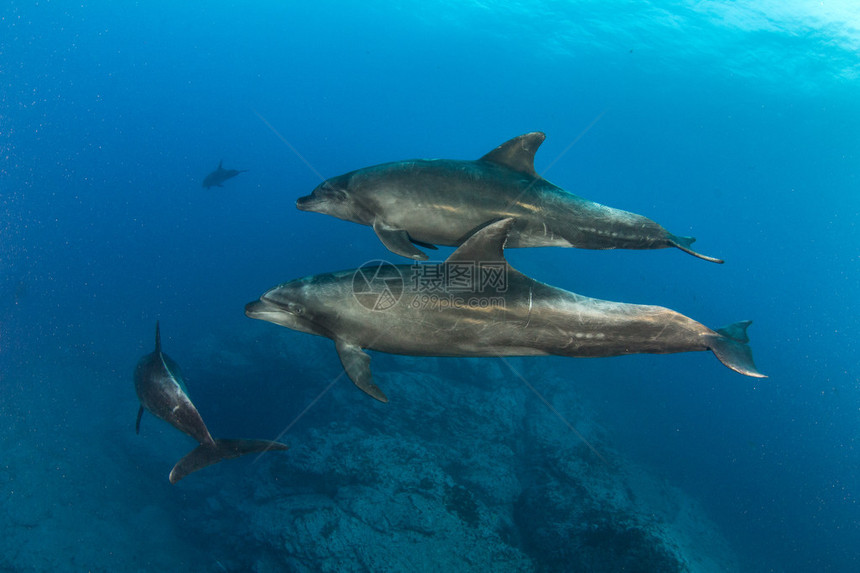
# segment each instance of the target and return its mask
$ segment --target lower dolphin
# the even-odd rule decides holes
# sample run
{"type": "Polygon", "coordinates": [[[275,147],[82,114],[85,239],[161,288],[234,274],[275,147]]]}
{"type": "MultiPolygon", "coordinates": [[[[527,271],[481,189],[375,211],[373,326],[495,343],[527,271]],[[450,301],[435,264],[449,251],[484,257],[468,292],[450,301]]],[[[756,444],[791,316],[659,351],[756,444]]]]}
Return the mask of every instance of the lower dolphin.
{"type": "Polygon", "coordinates": [[[160,329],[156,322],[155,350],[140,359],[134,373],[135,389],[141,404],[136,419],[136,433],[139,433],[141,417],[145,409],[197,440],[201,444],[180,460],[169,474],[169,483],[175,483],[187,475],[215,463],[247,454],[276,450],[287,450],[287,446],[278,442],[266,440],[213,439],[195,406],[190,400],[178,365],[161,350],[160,329]]]}
{"type": "Polygon", "coordinates": [[[461,245],[443,264],[382,265],[306,277],[281,284],[245,306],[246,316],[332,339],[347,375],[361,389],[379,401],[388,400],[373,380],[365,348],[395,354],[434,356],[504,356],[559,355],[575,357],[597,357],[644,353],[670,353],[710,350],[726,366],[746,376],[763,377],[754,364],[746,333],[750,321],[738,322],[715,331],[677,312],[662,307],[630,304],[593,299],[541,283],[508,266],[502,249],[515,221],[506,218],[483,228],[461,245]],[[430,287],[442,284],[446,290],[432,292],[430,287]]]}

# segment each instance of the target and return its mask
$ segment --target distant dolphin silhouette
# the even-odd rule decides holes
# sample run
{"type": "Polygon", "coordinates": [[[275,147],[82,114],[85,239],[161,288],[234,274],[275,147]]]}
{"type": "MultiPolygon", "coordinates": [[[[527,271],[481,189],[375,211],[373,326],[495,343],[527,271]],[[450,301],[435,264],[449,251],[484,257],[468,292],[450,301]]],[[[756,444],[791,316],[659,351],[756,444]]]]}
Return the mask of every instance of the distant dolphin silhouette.
{"type": "Polygon", "coordinates": [[[508,247],[560,246],[593,249],[656,249],[675,247],[701,259],[719,263],[724,261],[692,251],[693,237],[676,236],[652,220],[637,214],[605,206],[569,193],[539,176],[534,170],[534,156],[546,136],[540,132],[531,132],[508,141],[477,160],[408,160],[368,167],[326,180],[309,195],[297,200],[297,209],[322,213],[372,227],[384,245],[394,253],[417,260],[429,258],[414,245],[430,248],[434,245],[459,246],[477,230],[494,221],[511,217],[516,219],[508,239],[508,247]]]}
{"type": "Polygon", "coordinates": [[[557,355],[575,357],[600,357],[644,353],[659,354],[709,350],[727,367],[746,376],[763,377],[754,364],[746,331],[750,321],[738,322],[715,331],[673,310],[657,306],[631,304],[593,299],[539,282],[509,267],[503,252],[505,241],[516,222],[510,218],[488,225],[464,242],[444,263],[421,265],[394,265],[382,263],[351,270],[312,276],[287,282],[269,290],[245,307],[246,316],[332,339],[347,375],[361,390],[380,401],[388,400],[373,380],[367,349],[416,356],[516,356],[557,355]]]}
{"type": "Polygon", "coordinates": [[[224,160],[220,161],[217,169],[206,176],[203,181],[202,186],[203,187],[208,189],[214,186],[223,187],[222,183],[229,179],[234,177],[243,172],[249,171],[247,170],[235,170],[231,169],[229,170],[221,168],[224,160]]]}
{"type": "Polygon", "coordinates": [[[277,442],[265,440],[213,439],[196,408],[189,398],[178,365],[161,350],[160,331],[158,321],[156,327],[155,350],[140,359],[134,373],[135,389],[141,404],[137,416],[135,428],[138,434],[144,408],[198,441],[200,445],[180,460],[169,473],[169,481],[173,484],[193,472],[218,462],[251,453],[289,449],[286,445],[277,442]]]}

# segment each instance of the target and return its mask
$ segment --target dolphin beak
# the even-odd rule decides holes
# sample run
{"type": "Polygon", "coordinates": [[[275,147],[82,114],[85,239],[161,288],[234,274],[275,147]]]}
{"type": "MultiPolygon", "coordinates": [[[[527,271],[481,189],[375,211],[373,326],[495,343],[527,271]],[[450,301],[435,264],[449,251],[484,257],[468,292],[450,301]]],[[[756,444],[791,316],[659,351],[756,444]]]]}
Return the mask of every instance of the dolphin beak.
{"type": "Polygon", "coordinates": [[[273,306],[261,300],[256,300],[245,305],[245,314],[250,318],[266,320],[265,316],[277,310],[273,306]]]}
{"type": "Polygon", "coordinates": [[[250,318],[266,321],[289,328],[303,330],[298,325],[294,316],[284,311],[275,304],[262,299],[245,304],[245,314],[250,318]]]}
{"type": "Polygon", "coordinates": [[[250,318],[266,321],[278,325],[303,332],[314,334],[319,334],[318,329],[310,322],[300,318],[282,308],[276,303],[266,300],[265,295],[259,300],[246,304],[245,309],[245,314],[250,318]]]}
{"type": "Polygon", "coordinates": [[[304,211],[314,211],[316,206],[319,204],[319,201],[315,199],[313,195],[307,195],[309,196],[300,197],[296,202],[296,206],[299,210],[304,211]]]}

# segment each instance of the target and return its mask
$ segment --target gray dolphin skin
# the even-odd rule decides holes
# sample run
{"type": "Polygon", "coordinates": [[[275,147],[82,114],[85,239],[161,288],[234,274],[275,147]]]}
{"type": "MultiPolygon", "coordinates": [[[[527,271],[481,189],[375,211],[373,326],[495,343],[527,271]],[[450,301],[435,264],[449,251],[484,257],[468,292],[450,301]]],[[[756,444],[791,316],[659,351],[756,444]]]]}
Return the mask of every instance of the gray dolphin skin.
{"type": "Polygon", "coordinates": [[[755,367],[745,331],[751,322],[739,322],[715,331],[676,312],[662,307],[619,303],[590,298],[537,282],[507,265],[502,248],[517,223],[508,218],[486,226],[461,245],[443,264],[392,265],[384,262],[374,266],[302,278],[279,285],[245,306],[246,316],[332,339],[348,377],[363,391],[384,403],[388,399],[373,381],[365,348],[395,354],[426,356],[509,356],[558,355],[576,357],[599,357],[643,353],[669,353],[711,350],[726,367],[748,376],[763,377],[755,367]],[[461,280],[448,283],[447,292],[429,291],[430,286],[438,285],[441,276],[461,280]],[[462,278],[472,276],[471,284],[462,278]]]}
{"type": "Polygon", "coordinates": [[[247,454],[275,450],[287,450],[287,446],[278,442],[266,440],[213,439],[195,406],[190,400],[178,365],[161,350],[160,330],[157,322],[155,350],[141,358],[136,367],[134,375],[135,389],[141,405],[137,414],[136,433],[139,433],[141,419],[144,409],[198,441],[200,445],[180,460],[169,473],[169,482],[174,484],[187,475],[215,463],[247,454]]]}
{"type": "Polygon", "coordinates": [[[227,180],[232,178],[243,172],[249,171],[245,170],[223,169],[222,165],[224,160],[220,161],[217,169],[206,176],[202,183],[202,187],[209,189],[214,186],[223,187],[223,183],[227,180]]]}
{"type": "Polygon", "coordinates": [[[477,160],[407,160],[365,168],[326,180],[309,195],[297,200],[297,209],[322,213],[372,227],[384,245],[394,253],[417,260],[429,258],[415,244],[433,249],[434,245],[459,246],[477,230],[492,222],[511,217],[516,219],[508,239],[507,247],[559,246],[592,249],[657,249],[674,247],[704,260],[719,263],[724,261],[692,251],[693,238],[674,235],[655,222],[643,216],[602,205],[574,195],[545,180],[534,171],[534,155],[546,136],[540,132],[531,132],[512,139],[477,160]]]}

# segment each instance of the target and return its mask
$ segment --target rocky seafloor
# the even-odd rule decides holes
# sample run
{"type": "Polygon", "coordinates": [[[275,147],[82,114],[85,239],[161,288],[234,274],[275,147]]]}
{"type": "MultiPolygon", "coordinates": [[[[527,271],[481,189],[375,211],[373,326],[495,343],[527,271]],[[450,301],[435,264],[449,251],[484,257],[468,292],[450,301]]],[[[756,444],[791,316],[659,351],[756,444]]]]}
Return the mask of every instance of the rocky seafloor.
{"type": "Polygon", "coordinates": [[[43,384],[40,396],[22,382],[3,405],[0,516],[0,571],[82,570],[101,571],[150,571],[192,567],[199,571],[601,571],[614,572],[731,571],[739,569],[731,549],[692,498],[628,461],[614,449],[606,431],[589,415],[587,402],[545,359],[432,359],[375,355],[372,364],[377,381],[392,401],[378,404],[344,378],[330,342],[281,331],[252,328],[249,335],[200,341],[192,357],[172,356],[184,366],[195,401],[216,437],[275,437],[271,435],[236,435],[244,427],[290,428],[282,437],[291,450],[216,465],[190,476],[175,486],[167,484],[168,469],[194,444],[161,421],[145,417],[140,437],[133,434],[135,401],[129,373],[89,373],[102,381],[94,387],[75,385],[86,369],[63,368],[69,378],[58,382],[44,366],[27,384],[43,384]],[[106,407],[104,390],[112,387],[120,406],[106,407]],[[66,395],[48,401],[52,384],[64,384],[66,395]]]}

